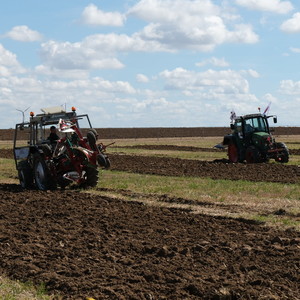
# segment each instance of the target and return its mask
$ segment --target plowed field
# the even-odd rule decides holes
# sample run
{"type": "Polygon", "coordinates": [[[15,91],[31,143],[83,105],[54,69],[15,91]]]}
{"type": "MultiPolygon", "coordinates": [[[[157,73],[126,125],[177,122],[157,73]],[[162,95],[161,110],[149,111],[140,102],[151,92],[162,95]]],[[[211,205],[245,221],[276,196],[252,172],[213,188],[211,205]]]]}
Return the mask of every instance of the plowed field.
{"type": "MultiPolygon", "coordinates": [[[[63,299],[85,299],[90,296],[96,299],[294,299],[300,299],[300,236],[298,231],[292,229],[280,230],[260,225],[250,221],[193,214],[188,210],[150,206],[137,202],[128,202],[113,198],[85,193],[74,190],[41,192],[37,191],[24,191],[16,184],[0,184],[0,272],[12,278],[37,284],[44,283],[50,293],[61,295],[63,299]]],[[[112,170],[168,176],[194,176],[234,180],[269,181],[299,184],[300,167],[296,166],[275,164],[230,164],[225,160],[209,162],[161,157],[115,154],[111,154],[112,170]]],[[[0,150],[0,157],[12,158],[12,150],[0,150]]]]}
{"type": "MultiPolygon", "coordinates": [[[[217,161],[202,161],[183,159],[163,157],[117,154],[110,154],[109,156],[112,163],[111,169],[114,170],[131,172],[145,174],[150,174],[168,176],[186,176],[209,177],[213,179],[245,180],[254,181],[282,182],[285,183],[300,183],[300,167],[293,165],[269,164],[270,163],[256,164],[234,164],[230,163],[225,159],[217,161]]],[[[13,158],[12,150],[8,149],[0,149],[0,157],[7,158],[13,158]]],[[[163,149],[168,147],[162,147],[163,149]]]]}
{"type": "Polygon", "coordinates": [[[64,299],[84,299],[88,296],[98,299],[299,299],[300,238],[298,232],[292,230],[278,231],[257,225],[230,219],[191,214],[185,210],[151,207],[134,202],[125,202],[114,199],[69,191],[42,192],[36,191],[22,191],[17,185],[2,185],[0,187],[0,271],[12,278],[40,283],[44,282],[50,292],[62,295],[64,299]]]}
{"type": "Polygon", "coordinates": [[[262,164],[233,164],[222,160],[215,162],[200,161],[174,158],[145,156],[129,155],[117,155],[110,155],[112,162],[112,170],[126,171],[144,174],[151,174],[169,176],[186,176],[209,177],[213,179],[245,180],[254,181],[282,182],[285,183],[299,183],[300,175],[300,169],[298,166],[274,164],[270,164],[266,163],[262,164]]]}
{"type": "MultiPolygon", "coordinates": [[[[124,146],[120,147],[118,146],[114,146],[114,148],[125,148],[138,149],[157,150],[163,150],[180,151],[199,152],[227,152],[227,149],[206,148],[200,147],[188,146],[168,145],[147,145],[143,144],[145,145],[124,146]]],[[[300,155],[300,149],[289,149],[290,156],[291,155],[300,155]]]]}

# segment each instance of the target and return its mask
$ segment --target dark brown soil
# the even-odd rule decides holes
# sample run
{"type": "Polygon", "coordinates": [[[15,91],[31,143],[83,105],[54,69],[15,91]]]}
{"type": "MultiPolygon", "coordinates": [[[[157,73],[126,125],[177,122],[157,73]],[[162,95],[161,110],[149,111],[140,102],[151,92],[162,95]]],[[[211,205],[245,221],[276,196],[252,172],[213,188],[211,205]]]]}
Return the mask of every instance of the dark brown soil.
{"type": "MultiPolygon", "coordinates": [[[[136,149],[155,150],[162,150],[179,151],[200,152],[226,152],[227,154],[227,148],[219,149],[213,147],[211,148],[207,148],[191,146],[187,146],[169,145],[152,145],[140,144],[142,145],[124,146],[112,146],[112,148],[117,148],[115,149],[122,148],[136,149]]],[[[290,156],[291,155],[300,155],[300,149],[289,149],[290,156]]]]}
{"type": "Polygon", "coordinates": [[[137,144],[139,145],[127,146],[112,146],[112,148],[116,148],[117,149],[121,148],[136,149],[155,150],[160,150],[179,151],[200,152],[220,152],[220,151],[224,152],[225,150],[226,149],[207,148],[191,146],[187,146],[169,145],[155,145],[137,144]]]}
{"type": "Polygon", "coordinates": [[[11,159],[15,158],[13,156],[13,150],[11,149],[0,149],[0,157],[2,158],[11,159]]]}
{"type": "MultiPolygon", "coordinates": [[[[151,207],[135,201],[131,202],[78,192],[73,190],[47,192],[22,190],[19,185],[9,184],[0,184],[0,273],[12,278],[37,284],[45,283],[49,293],[58,294],[64,299],[85,299],[90,296],[96,299],[247,299],[300,299],[300,233],[292,229],[282,231],[270,228],[245,220],[235,220],[227,218],[191,214],[189,210],[157,207],[151,207]]],[[[282,182],[295,184],[299,183],[300,167],[277,164],[229,164],[225,159],[217,162],[207,162],[161,157],[124,155],[120,154],[109,154],[112,165],[112,170],[172,176],[193,176],[220,179],[282,182]]],[[[12,150],[1,149],[0,157],[12,158],[12,150]]],[[[185,201],[185,199],[166,199],[161,200],[167,202],[185,201]]],[[[199,149],[190,149],[178,148],[174,150],[203,151],[199,149]]]]}
{"type": "Polygon", "coordinates": [[[229,163],[225,160],[213,162],[192,160],[173,158],[129,155],[111,154],[109,155],[112,164],[111,169],[115,170],[146,174],[151,174],[169,176],[180,176],[203,177],[208,177],[214,179],[242,180],[255,181],[279,182],[286,183],[299,183],[300,175],[300,167],[293,165],[273,164],[269,163],[257,164],[237,164],[229,163]]]}
{"type": "MultiPolygon", "coordinates": [[[[155,138],[178,137],[202,137],[223,136],[231,132],[229,125],[228,127],[186,127],[170,128],[166,127],[140,128],[97,128],[98,133],[100,139],[113,139],[146,138],[155,138]]],[[[275,127],[273,134],[276,135],[300,135],[300,127],[275,127]]],[[[0,129],[0,140],[13,140],[14,133],[14,129],[0,129]]],[[[23,138],[25,139],[27,138],[24,131],[23,138]]]]}
{"type": "Polygon", "coordinates": [[[95,299],[299,299],[300,289],[300,243],[299,232],[291,230],[280,231],[236,220],[199,215],[192,215],[186,210],[151,207],[135,202],[130,202],[71,191],[42,192],[38,191],[22,191],[18,185],[7,185],[1,184],[0,192],[0,272],[12,278],[36,283],[45,283],[50,293],[59,293],[65,299],[84,299],[89,296],[95,299]]]}
{"type": "Polygon", "coordinates": [[[289,149],[290,156],[291,155],[300,155],[300,149],[289,149]]]}
{"type": "MultiPolygon", "coordinates": [[[[148,174],[168,176],[179,176],[202,177],[206,177],[214,179],[243,180],[254,181],[279,182],[286,183],[300,183],[300,167],[295,165],[273,164],[269,163],[255,164],[244,164],[240,163],[236,164],[230,163],[225,159],[210,162],[166,157],[145,156],[118,154],[110,154],[109,157],[111,161],[111,170],[123,171],[144,174],[148,174]]],[[[0,157],[7,158],[12,158],[12,151],[8,149],[0,149],[0,157]]]]}

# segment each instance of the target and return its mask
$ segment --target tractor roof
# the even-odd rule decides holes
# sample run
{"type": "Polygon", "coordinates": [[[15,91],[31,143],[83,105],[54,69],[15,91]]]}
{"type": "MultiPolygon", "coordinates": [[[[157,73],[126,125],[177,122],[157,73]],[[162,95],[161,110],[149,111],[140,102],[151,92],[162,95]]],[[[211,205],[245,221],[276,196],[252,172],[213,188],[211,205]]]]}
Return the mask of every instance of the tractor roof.
{"type": "Polygon", "coordinates": [[[265,115],[258,113],[254,114],[249,114],[237,117],[238,118],[248,119],[250,118],[265,117],[265,115]]]}
{"type": "Polygon", "coordinates": [[[243,120],[248,119],[256,118],[260,117],[265,118],[267,117],[263,114],[259,113],[254,113],[256,114],[249,114],[241,116],[237,116],[235,119],[235,123],[237,121],[241,121],[243,118],[243,120]]]}
{"type": "Polygon", "coordinates": [[[64,111],[60,111],[62,112],[51,112],[53,113],[48,112],[40,114],[38,114],[30,119],[30,122],[33,123],[41,123],[44,125],[57,124],[61,118],[67,121],[75,118],[76,116],[76,112],[74,111],[68,112],[64,111]]]}

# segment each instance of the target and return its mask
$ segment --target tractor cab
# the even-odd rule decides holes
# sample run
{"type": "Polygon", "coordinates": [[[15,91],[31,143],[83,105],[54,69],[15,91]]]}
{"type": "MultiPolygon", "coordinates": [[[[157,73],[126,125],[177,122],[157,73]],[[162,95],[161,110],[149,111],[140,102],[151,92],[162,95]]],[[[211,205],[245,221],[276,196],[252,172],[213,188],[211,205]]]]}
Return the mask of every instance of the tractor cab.
{"type": "Polygon", "coordinates": [[[251,115],[247,115],[238,117],[235,121],[232,128],[234,136],[236,135],[237,142],[245,145],[248,144],[254,143],[259,146],[261,140],[270,138],[270,130],[267,117],[260,114],[253,114],[251,115]]]}
{"type": "Polygon", "coordinates": [[[251,116],[246,116],[244,119],[244,125],[245,135],[250,134],[254,132],[260,132],[269,133],[269,128],[268,123],[266,118],[262,116],[253,116],[249,115],[251,116]]]}
{"type": "Polygon", "coordinates": [[[265,133],[270,134],[270,130],[268,120],[268,118],[273,117],[274,124],[275,123],[277,123],[277,117],[275,116],[267,116],[260,114],[248,114],[250,115],[241,116],[237,117],[231,127],[232,131],[237,133],[241,136],[248,136],[254,133],[255,132],[261,132],[265,133]]]}

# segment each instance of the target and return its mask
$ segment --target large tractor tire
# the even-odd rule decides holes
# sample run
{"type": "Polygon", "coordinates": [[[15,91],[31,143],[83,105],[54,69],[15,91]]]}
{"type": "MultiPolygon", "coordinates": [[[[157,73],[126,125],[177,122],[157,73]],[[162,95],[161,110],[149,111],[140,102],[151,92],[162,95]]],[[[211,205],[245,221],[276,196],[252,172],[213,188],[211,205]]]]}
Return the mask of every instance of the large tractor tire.
{"type": "Polygon", "coordinates": [[[107,169],[111,168],[110,167],[110,162],[109,158],[104,155],[101,153],[100,152],[97,156],[97,160],[99,165],[104,168],[107,169]]]}
{"type": "Polygon", "coordinates": [[[233,163],[237,163],[239,160],[238,150],[237,146],[233,143],[230,143],[228,146],[228,155],[229,161],[233,163]]]}
{"type": "Polygon", "coordinates": [[[257,163],[261,162],[259,150],[253,146],[249,146],[246,150],[245,159],[248,164],[257,163]]]}
{"type": "Polygon", "coordinates": [[[81,185],[82,189],[83,188],[95,187],[97,185],[99,176],[98,171],[97,169],[93,167],[87,166],[85,170],[84,178],[84,182],[81,185]]]}
{"type": "Polygon", "coordinates": [[[98,135],[96,130],[92,128],[87,132],[87,139],[89,144],[92,149],[92,150],[97,151],[97,147],[96,143],[97,141],[97,137],[98,135]]]}
{"type": "Polygon", "coordinates": [[[33,171],[28,161],[20,161],[18,164],[17,168],[18,170],[18,175],[21,187],[25,189],[32,189],[34,185],[33,182],[33,171]]]}
{"type": "Polygon", "coordinates": [[[37,155],[34,159],[34,176],[35,184],[38,189],[43,191],[48,190],[53,190],[57,188],[57,184],[55,179],[52,177],[49,169],[44,160],[41,156],[37,155]]]}
{"type": "Polygon", "coordinates": [[[288,149],[284,143],[276,143],[276,147],[278,148],[282,148],[283,149],[279,155],[275,160],[276,161],[282,163],[287,163],[289,160],[289,153],[288,149]]]}
{"type": "Polygon", "coordinates": [[[108,169],[110,169],[111,165],[110,159],[107,157],[106,158],[106,164],[105,168],[108,169]]]}

